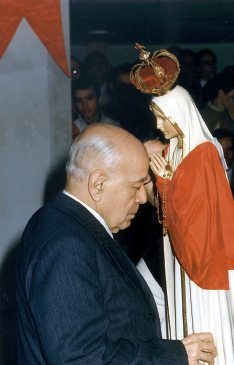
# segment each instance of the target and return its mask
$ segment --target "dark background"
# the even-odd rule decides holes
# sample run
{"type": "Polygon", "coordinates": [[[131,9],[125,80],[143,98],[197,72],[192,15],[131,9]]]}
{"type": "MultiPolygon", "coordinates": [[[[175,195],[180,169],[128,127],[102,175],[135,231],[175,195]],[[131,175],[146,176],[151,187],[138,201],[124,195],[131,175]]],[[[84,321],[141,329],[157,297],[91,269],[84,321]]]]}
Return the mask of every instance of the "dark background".
{"type": "Polygon", "coordinates": [[[234,42],[234,0],[70,0],[71,40],[71,45],[84,44],[90,40],[98,39],[107,40],[112,44],[128,44],[133,43],[137,40],[146,44],[151,43],[157,44],[166,42],[170,44],[177,43],[187,43],[234,42]]]}

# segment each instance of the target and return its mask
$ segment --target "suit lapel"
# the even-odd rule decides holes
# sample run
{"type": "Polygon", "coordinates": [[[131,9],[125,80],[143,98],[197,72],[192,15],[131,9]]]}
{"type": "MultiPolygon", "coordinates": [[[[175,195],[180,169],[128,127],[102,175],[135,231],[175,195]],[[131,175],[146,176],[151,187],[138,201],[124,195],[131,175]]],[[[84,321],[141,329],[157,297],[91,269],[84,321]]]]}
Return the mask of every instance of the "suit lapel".
{"type": "Polygon", "coordinates": [[[135,288],[144,298],[147,302],[151,301],[151,296],[152,296],[151,292],[148,287],[141,275],[138,271],[135,266],[130,260],[117,241],[113,241],[104,243],[104,248],[106,249],[110,256],[112,260],[121,272],[125,277],[135,288]]]}
{"type": "Polygon", "coordinates": [[[100,244],[105,250],[112,261],[118,268],[121,274],[125,276],[125,280],[128,280],[142,297],[155,308],[155,304],[150,290],[141,275],[130,260],[126,254],[120,246],[118,242],[111,238],[103,226],[83,205],[66,195],[60,192],[52,204],[58,209],[63,211],[63,212],[72,216],[79,221],[79,223],[83,225],[85,229],[87,229],[100,244]]]}

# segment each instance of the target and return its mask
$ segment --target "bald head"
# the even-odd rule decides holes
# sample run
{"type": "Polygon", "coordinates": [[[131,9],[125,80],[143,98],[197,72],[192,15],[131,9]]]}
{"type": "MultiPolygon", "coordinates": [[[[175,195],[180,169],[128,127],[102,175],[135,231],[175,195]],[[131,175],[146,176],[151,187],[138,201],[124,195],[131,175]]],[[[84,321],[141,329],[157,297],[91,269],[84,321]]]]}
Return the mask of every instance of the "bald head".
{"type": "Polygon", "coordinates": [[[93,124],[80,133],[79,135],[73,143],[70,152],[69,160],[67,164],[67,174],[72,175],[78,179],[83,180],[89,174],[91,170],[98,167],[108,169],[111,173],[115,173],[118,167],[120,167],[127,159],[136,160],[138,153],[145,155],[145,149],[141,142],[132,135],[123,129],[112,125],[104,124],[93,124]]]}
{"type": "Polygon", "coordinates": [[[69,158],[67,165],[67,184],[66,188],[69,192],[89,206],[102,216],[107,223],[110,229],[114,232],[127,227],[138,209],[139,204],[145,203],[146,197],[143,183],[147,179],[149,162],[147,153],[142,143],[132,135],[123,129],[112,125],[102,124],[93,124],[84,130],[74,141],[71,148],[69,158]]]}

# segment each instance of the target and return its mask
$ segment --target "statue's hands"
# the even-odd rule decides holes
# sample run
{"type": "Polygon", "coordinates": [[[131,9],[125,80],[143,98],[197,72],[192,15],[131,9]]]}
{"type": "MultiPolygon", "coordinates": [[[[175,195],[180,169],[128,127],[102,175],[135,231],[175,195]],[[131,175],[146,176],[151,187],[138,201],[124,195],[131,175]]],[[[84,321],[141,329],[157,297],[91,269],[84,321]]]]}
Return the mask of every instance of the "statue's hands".
{"type": "Polygon", "coordinates": [[[154,154],[150,155],[150,166],[155,175],[160,176],[164,178],[171,179],[173,174],[173,172],[172,168],[163,157],[159,154],[154,154]]]}

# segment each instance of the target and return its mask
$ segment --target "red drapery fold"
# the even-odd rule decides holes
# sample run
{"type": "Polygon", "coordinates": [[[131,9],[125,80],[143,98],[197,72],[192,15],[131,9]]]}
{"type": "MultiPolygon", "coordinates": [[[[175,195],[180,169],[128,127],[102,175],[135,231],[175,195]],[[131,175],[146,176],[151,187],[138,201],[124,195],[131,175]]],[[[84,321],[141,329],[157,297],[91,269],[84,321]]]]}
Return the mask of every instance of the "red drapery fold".
{"type": "Polygon", "coordinates": [[[28,23],[46,48],[55,61],[65,74],[70,75],[65,50],[65,49],[61,15],[60,0],[0,0],[0,57],[2,57],[13,37],[19,25],[23,18],[27,20],[28,23]]]}

